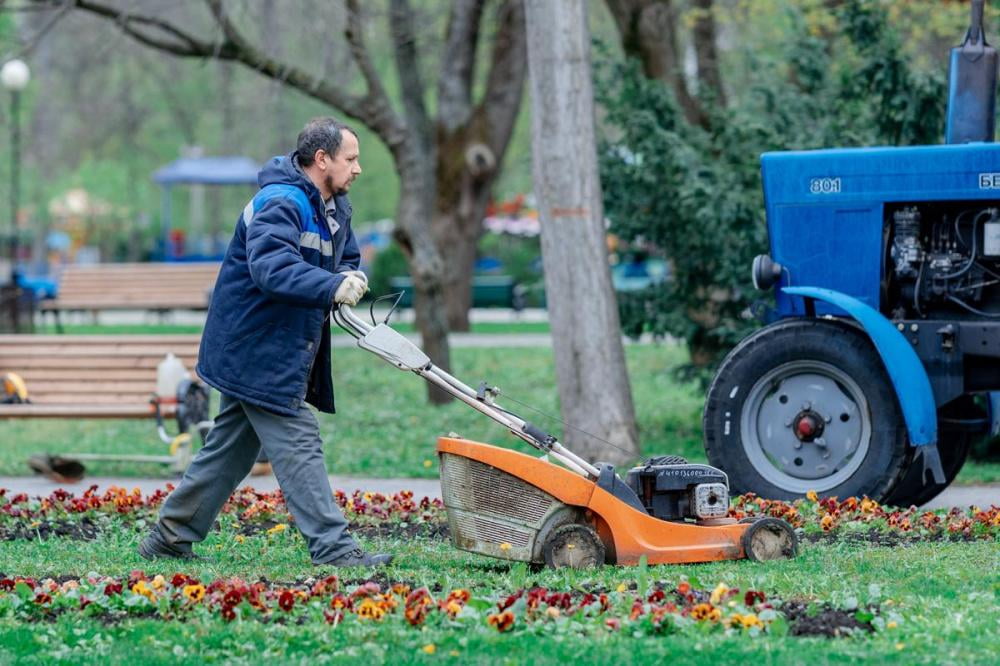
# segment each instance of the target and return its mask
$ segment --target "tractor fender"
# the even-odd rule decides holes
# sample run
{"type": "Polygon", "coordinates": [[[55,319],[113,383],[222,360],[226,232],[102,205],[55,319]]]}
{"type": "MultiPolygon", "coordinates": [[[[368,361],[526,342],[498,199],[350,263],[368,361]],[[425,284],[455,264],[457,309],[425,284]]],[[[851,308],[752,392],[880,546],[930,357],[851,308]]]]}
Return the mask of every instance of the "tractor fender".
{"type": "Polygon", "coordinates": [[[818,300],[840,308],[861,325],[873,343],[882,360],[893,386],[903,415],[911,445],[918,447],[937,444],[937,409],[931,385],[923,364],[907,339],[892,323],[872,307],[857,299],[837,291],[814,287],[783,287],[781,291],[791,296],[798,296],[807,300],[818,300]]]}

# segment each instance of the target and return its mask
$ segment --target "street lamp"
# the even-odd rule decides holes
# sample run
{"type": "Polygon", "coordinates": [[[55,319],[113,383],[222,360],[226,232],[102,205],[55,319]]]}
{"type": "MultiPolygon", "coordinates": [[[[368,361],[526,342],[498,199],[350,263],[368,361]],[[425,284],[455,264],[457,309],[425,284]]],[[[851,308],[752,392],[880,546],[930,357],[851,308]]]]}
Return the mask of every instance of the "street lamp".
{"type": "Polygon", "coordinates": [[[0,84],[11,92],[11,185],[10,200],[11,204],[10,219],[9,257],[10,263],[10,281],[13,282],[13,272],[16,265],[17,251],[17,214],[19,206],[20,182],[20,93],[27,85],[30,79],[30,71],[26,63],[19,59],[13,59],[6,62],[0,69],[0,84]]]}

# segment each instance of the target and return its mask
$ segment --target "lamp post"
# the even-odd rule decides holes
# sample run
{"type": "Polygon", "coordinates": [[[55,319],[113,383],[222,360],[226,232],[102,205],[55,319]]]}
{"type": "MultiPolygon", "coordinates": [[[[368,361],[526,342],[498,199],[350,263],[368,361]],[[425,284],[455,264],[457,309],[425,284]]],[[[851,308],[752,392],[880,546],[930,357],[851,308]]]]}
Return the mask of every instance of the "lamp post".
{"type": "Polygon", "coordinates": [[[13,272],[16,266],[17,252],[17,216],[19,205],[20,183],[20,93],[27,85],[30,79],[30,71],[26,63],[19,59],[14,59],[6,62],[0,69],[0,84],[11,92],[11,111],[10,115],[11,129],[11,183],[10,200],[11,204],[8,255],[10,263],[10,281],[13,282],[13,272]]]}

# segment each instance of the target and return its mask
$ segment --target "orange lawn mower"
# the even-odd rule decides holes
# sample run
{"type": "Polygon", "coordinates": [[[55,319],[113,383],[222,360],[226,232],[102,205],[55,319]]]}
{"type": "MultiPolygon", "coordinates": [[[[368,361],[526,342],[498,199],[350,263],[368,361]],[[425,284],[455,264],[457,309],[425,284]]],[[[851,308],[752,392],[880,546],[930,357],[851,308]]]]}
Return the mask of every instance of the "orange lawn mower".
{"type": "Polygon", "coordinates": [[[377,298],[372,304],[371,325],[343,304],[334,313],[334,320],[358,340],[358,346],[377,355],[401,370],[412,372],[509,429],[511,433],[544,453],[540,458],[451,435],[438,438],[441,486],[453,544],[459,549],[497,558],[558,567],[584,567],[605,564],[636,565],[644,555],[649,564],[681,564],[746,558],[758,561],[795,557],[798,541],[792,526],[783,520],[767,517],[738,521],[729,517],[729,480],[723,471],[704,464],[691,464],[677,456],[657,456],[630,470],[623,481],[610,463],[592,464],[567,449],[555,437],[497,404],[500,390],[483,383],[475,390],[433,364],[423,351],[387,324],[401,294],[377,298]],[[395,296],[396,301],[382,322],[375,322],[374,302],[395,296]]]}

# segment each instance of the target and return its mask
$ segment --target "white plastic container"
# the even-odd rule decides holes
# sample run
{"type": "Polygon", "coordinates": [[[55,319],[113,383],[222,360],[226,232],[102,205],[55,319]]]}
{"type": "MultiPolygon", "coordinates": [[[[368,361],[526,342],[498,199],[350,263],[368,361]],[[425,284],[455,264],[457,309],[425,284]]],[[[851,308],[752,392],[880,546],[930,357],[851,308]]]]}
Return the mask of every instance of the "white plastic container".
{"type": "Polygon", "coordinates": [[[173,353],[168,353],[162,361],[157,365],[157,396],[161,399],[176,399],[178,385],[185,379],[190,379],[191,376],[181,360],[176,357],[173,353]]]}

